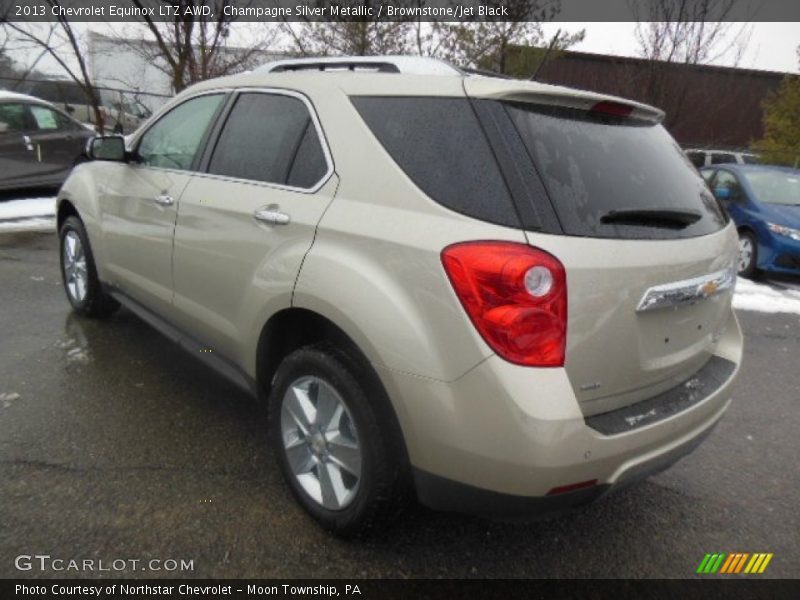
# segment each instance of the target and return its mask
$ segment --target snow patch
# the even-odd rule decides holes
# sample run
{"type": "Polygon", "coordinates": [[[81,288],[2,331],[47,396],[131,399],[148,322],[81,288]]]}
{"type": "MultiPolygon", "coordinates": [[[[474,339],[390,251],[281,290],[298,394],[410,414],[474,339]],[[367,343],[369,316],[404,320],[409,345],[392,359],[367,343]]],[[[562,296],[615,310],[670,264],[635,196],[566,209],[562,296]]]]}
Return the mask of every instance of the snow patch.
{"type": "Polygon", "coordinates": [[[0,221],[14,219],[55,216],[55,197],[36,197],[0,202],[0,221]]]}
{"type": "Polygon", "coordinates": [[[6,233],[32,231],[40,232],[43,231],[55,231],[56,225],[56,221],[54,217],[50,218],[40,218],[36,218],[0,221],[0,233],[6,233]]]}
{"type": "Polygon", "coordinates": [[[800,291],[789,289],[779,289],[763,283],[758,283],[738,277],[733,298],[733,307],[738,310],[755,311],[769,313],[788,313],[800,315],[800,291]]]}
{"type": "Polygon", "coordinates": [[[55,197],[36,197],[4,201],[0,201],[0,233],[7,232],[36,231],[53,231],[55,227],[55,197]]]}

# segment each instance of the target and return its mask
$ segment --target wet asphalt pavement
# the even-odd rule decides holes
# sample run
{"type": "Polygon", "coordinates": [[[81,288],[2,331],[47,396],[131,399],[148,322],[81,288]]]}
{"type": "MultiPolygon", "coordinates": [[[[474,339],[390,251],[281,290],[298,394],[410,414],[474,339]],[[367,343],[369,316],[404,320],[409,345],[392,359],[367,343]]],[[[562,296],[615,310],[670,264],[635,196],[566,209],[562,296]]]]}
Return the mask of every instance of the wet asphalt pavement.
{"type": "Polygon", "coordinates": [[[266,577],[691,577],[706,552],[774,552],[766,576],[800,577],[800,324],[798,315],[739,314],[746,336],[746,356],[733,407],[707,441],[696,451],[668,471],[573,514],[553,520],[527,524],[509,524],[413,509],[381,537],[359,542],[341,542],[320,531],[294,503],[267,448],[254,402],[124,310],[105,323],[72,316],[58,277],[56,236],[49,234],[0,234],[0,577],[81,575],[73,572],[17,572],[13,563],[17,555],[48,554],[55,558],[193,560],[193,572],[121,571],[117,576],[266,577]]]}

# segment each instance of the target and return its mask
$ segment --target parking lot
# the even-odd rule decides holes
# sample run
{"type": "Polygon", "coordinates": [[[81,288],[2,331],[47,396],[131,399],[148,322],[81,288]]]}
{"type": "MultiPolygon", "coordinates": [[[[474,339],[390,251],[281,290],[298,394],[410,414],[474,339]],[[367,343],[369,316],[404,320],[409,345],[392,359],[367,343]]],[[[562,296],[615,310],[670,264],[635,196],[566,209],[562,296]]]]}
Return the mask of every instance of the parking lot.
{"type": "MultiPolygon", "coordinates": [[[[291,498],[265,442],[259,411],[249,399],[125,310],[104,323],[73,317],[59,281],[56,235],[46,232],[0,233],[0,524],[0,577],[41,576],[42,572],[18,572],[13,561],[19,555],[47,554],[58,558],[192,560],[193,572],[122,570],[122,576],[264,577],[690,577],[708,552],[772,552],[774,556],[764,577],[800,576],[800,553],[797,549],[800,446],[800,318],[798,284],[791,281],[744,285],[749,309],[738,313],[746,336],[745,359],[730,411],[703,446],[668,471],[573,514],[537,523],[511,524],[412,509],[381,536],[358,542],[338,541],[318,529],[291,498]]],[[[89,576],[93,574],[45,571],[45,575],[89,576]]]]}

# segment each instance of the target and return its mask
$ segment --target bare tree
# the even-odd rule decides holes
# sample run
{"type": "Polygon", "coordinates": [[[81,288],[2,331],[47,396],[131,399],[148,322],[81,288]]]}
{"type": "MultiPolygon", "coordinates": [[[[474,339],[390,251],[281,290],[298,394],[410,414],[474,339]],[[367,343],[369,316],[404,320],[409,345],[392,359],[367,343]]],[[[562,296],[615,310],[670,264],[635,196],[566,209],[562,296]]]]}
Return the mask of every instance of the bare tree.
{"type": "MultiPolygon", "coordinates": [[[[119,38],[118,42],[169,76],[173,91],[177,93],[196,82],[248,69],[266,56],[275,43],[278,27],[265,27],[262,23],[248,29],[253,33],[240,48],[228,46],[232,26],[239,18],[234,15],[225,15],[225,6],[242,8],[247,2],[232,0],[159,0],[163,4],[175,7],[170,14],[174,15],[171,20],[165,22],[156,20],[145,14],[142,18],[142,25],[153,38],[148,41],[142,34],[119,38]],[[213,7],[209,15],[204,15],[201,9],[206,6],[213,7]]],[[[135,7],[142,8],[153,5],[151,0],[130,0],[135,7]]]]}
{"type": "Polygon", "coordinates": [[[749,40],[750,29],[748,23],[736,23],[728,20],[738,0],[631,0],[631,7],[637,20],[636,35],[640,55],[649,62],[644,77],[637,82],[645,101],[660,107],[667,112],[666,125],[671,128],[679,120],[683,111],[689,78],[678,76],[674,64],[690,65],[709,64],[735,50],[734,64],[738,64],[749,40]]]}
{"type": "MultiPolygon", "coordinates": [[[[56,11],[56,22],[45,24],[10,21],[8,13],[0,15],[0,19],[12,43],[21,43],[40,50],[39,58],[46,54],[56,61],[70,79],[76,83],[83,93],[92,109],[98,130],[103,133],[105,123],[99,93],[94,84],[87,64],[81,36],[77,33],[72,24],[60,11],[56,11]]],[[[61,6],[60,0],[42,0],[51,8],[61,6]]],[[[34,67],[29,67],[28,72],[34,67]]]]}
{"type": "MultiPolygon", "coordinates": [[[[508,21],[476,21],[461,23],[436,23],[428,41],[428,47],[433,49],[432,54],[446,58],[464,67],[480,68],[504,74],[523,76],[519,68],[519,58],[525,49],[533,49],[544,44],[543,22],[552,20],[561,9],[561,0],[520,0],[502,5],[508,10],[508,21]]],[[[584,31],[566,33],[557,40],[557,49],[564,49],[583,39],[584,31]]],[[[491,6],[499,3],[491,1],[484,5],[491,6]]],[[[534,67],[522,70],[532,71],[534,67]]]]}

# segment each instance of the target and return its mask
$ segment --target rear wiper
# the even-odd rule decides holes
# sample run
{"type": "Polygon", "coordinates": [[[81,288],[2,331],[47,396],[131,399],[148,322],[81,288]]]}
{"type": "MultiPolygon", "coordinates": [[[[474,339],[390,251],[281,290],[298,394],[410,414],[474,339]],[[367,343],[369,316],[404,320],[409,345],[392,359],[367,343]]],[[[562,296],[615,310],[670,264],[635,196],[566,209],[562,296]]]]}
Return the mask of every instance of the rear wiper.
{"type": "Polygon", "coordinates": [[[613,210],[601,216],[601,223],[612,223],[650,227],[655,227],[673,229],[682,229],[696,222],[702,218],[702,214],[696,211],[668,209],[624,209],[620,210],[613,210]]]}

